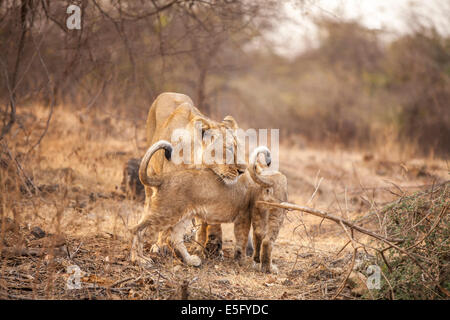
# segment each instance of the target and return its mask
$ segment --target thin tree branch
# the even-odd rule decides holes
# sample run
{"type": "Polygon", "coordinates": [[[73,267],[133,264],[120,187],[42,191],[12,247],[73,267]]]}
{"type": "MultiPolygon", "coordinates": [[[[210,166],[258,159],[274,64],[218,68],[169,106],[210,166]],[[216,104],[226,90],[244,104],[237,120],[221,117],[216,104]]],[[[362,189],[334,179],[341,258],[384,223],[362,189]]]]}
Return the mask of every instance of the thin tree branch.
{"type": "Polygon", "coordinates": [[[362,227],[356,225],[344,219],[339,217],[320,210],[298,205],[285,202],[279,203],[268,202],[262,201],[258,201],[259,204],[267,205],[292,210],[302,211],[327,219],[331,220],[337,223],[342,223],[347,226],[360,232],[366,234],[375,238],[382,241],[395,242],[399,243],[404,241],[401,239],[394,239],[386,238],[375,233],[369,230],[362,227]]]}

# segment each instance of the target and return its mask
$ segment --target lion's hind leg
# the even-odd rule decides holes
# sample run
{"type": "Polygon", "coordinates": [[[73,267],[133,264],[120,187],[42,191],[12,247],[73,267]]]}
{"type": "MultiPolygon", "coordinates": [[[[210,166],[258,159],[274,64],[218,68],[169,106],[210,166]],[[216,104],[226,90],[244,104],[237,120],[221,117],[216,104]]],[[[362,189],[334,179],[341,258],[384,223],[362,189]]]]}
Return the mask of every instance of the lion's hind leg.
{"type": "Polygon", "coordinates": [[[142,265],[152,264],[153,262],[152,258],[146,257],[143,253],[143,244],[142,237],[145,231],[146,230],[143,230],[136,232],[133,237],[130,253],[130,260],[135,263],[142,265]]]}
{"type": "Polygon", "coordinates": [[[250,215],[246,212],[241,212],[234,222],[235,247],[234,248],[234,259],[239,261],[245,256],[245,252],[248,241],[248,237],[251,225],[250,215]]]}
{"type": "Polygon", "coordinates": [[[190,255],[186,248],[184,244],[184,235],[187,229],[192,223],[190,217],[182,217],[184,218],[172,227],[171,240],[172,244],[176,251],[180,254],[183,259],[185,263],[191,266],[201,266],[201,259],[196,255],[190,255]]]}
{"type": "Polygon", "coordinates": [[[150,234],[154,234],[164,229],[165,223],[165,219],[161,219],[161,215],[155,214],[153,213],[147,208],[145,213],[141,218],[138,224],[130,229],[130,231],[133,236],[130,252],[130,260],[136,263],[145,265],[153,262],[151,258],[144,256],[143,249],[143,235],[146,228],[150,234]]]}

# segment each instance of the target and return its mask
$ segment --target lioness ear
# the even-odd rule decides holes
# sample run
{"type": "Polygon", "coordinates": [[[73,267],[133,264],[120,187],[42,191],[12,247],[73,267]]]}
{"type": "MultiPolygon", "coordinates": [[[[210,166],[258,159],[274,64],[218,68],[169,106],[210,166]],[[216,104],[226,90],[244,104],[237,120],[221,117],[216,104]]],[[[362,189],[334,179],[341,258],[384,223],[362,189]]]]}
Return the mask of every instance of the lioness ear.
{"type": "Polygon", "coordinates": [[[227,115],[223,120],[223,124],[224,122],[227,126],[228,127],[232,129],[238,129],[238,125],[234,118],[230,115],[227,115]]]}
{"type": "Polygon", "coordinates": [[[200,117],[196,117],[192,120],[195,126],[198,121],[201,125],[202,134],[202,138],[203,138],[206,131],[210,129],[210,124],[207,119],[200,117]]]}

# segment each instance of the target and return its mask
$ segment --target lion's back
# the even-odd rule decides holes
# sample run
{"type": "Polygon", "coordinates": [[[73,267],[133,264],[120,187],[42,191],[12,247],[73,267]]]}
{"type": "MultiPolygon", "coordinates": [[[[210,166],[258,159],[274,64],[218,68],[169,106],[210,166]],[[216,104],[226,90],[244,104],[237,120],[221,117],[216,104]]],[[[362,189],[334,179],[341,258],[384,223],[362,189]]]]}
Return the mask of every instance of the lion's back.
{"type": "Polygon", "coordinates": [[[147,136],[147,144],[150,145],[160,139],[159,134],[158,135],[159,130],[166,122],[173,113],[181,104],[186,103],[193,107],[193,102],[191,98],[185,94],[169,92],[164,92],[159,95],[152,104],[149,110],[146,126],[147,136]]]}

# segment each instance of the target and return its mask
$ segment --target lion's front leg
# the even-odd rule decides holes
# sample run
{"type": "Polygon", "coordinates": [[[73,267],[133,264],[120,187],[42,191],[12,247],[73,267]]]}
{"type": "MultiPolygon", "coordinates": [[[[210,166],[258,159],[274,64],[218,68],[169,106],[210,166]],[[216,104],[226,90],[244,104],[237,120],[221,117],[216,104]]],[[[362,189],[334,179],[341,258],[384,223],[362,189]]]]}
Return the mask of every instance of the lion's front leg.
{"type": "Polygon", "coordinates": [[[262,242],[265,235],[266,230],[265,225],[265,218],[262,214],[260,210],[256,208],[253,208],[251,217],[251,221],[253,229],[253,260],[255,264],[259,264],[260,262],[260,255],[262,242]]]}
{"type": "Polygon", "coordinates": [[[138,224],[130,229],[131,234],[133,235],[130,252],[130,260],[135,263],[144,264],[153,263],[152,259],[144,256],[143,249],[143,236],[146,228],[150,234],[154,234],[160,231],[165,227],[162,222],[166,221],[158,214],[152,213],[149,207],[150,206],[146,206],[144,214],[141,218],[138,224]]]}
{"type": "Polygon", "coordinates": [[[272,263],[272,257],[273,241],[270,239],[266,238],[262,241],[260,254],[261,268],[261,272],[270,273],[278,273],[278,269],[277,266],[272,263]]]}
{"type": "Polygon", "coordinates": [[[243,257],[246,247],[248,243],[248,239],[249,233],[251,226],[250,214],[248,212],[244,212],[239,214],[234,223],[235,246],[234,251],[234,259],[239,260],[243,257]]]}
{"type": "Polygon", "coordinates": [[[277,238],[282,224],[284,219],[284,213],[276,210],[272,210],[270,211],[265,211],[265,214],[267,214],[266,225],[266,230],[265,235],[262,241],[260,251],[260,255],[261,271],[268,273],[278,273],[278,267],[272,263],[272,253],[274,244],[277,238]]]}

